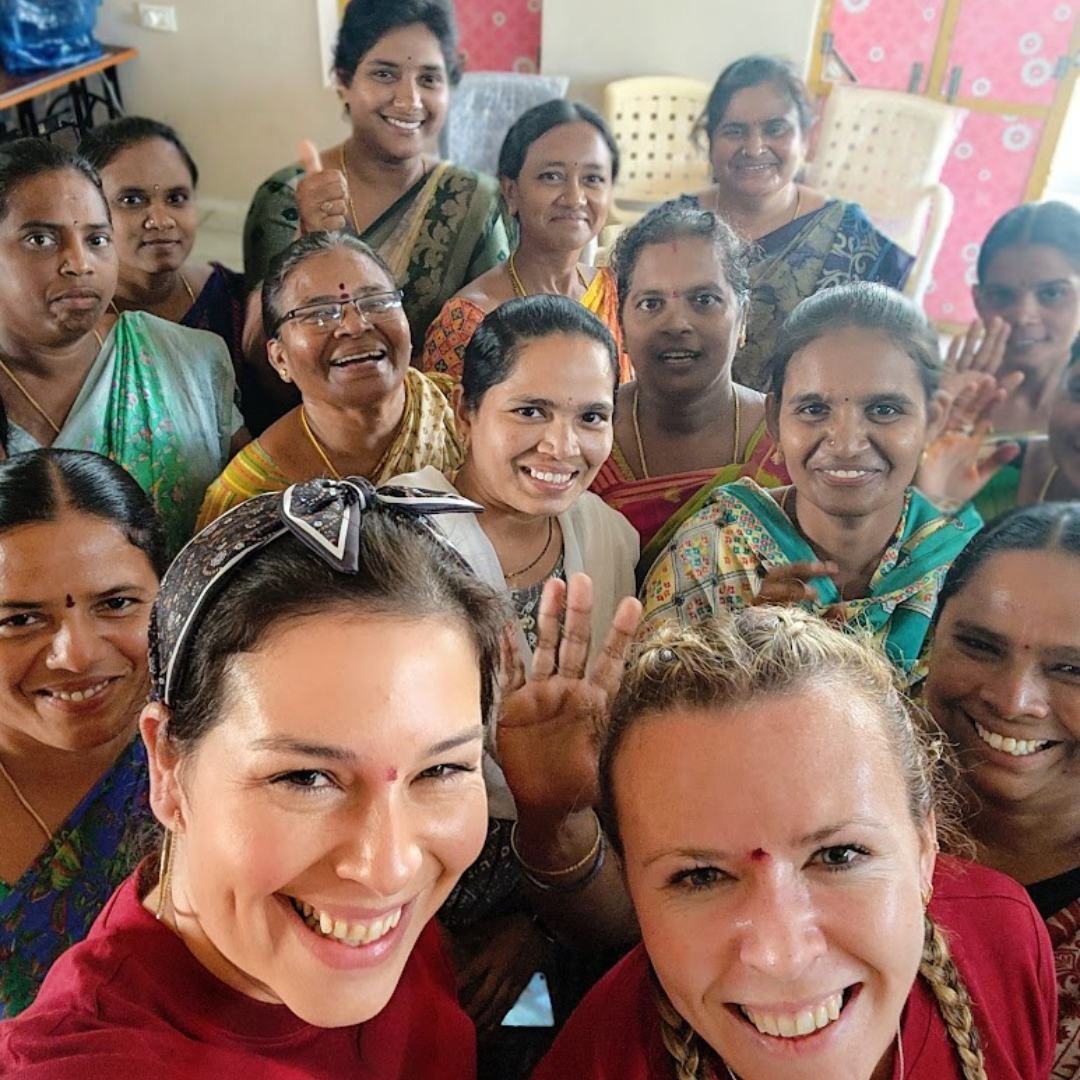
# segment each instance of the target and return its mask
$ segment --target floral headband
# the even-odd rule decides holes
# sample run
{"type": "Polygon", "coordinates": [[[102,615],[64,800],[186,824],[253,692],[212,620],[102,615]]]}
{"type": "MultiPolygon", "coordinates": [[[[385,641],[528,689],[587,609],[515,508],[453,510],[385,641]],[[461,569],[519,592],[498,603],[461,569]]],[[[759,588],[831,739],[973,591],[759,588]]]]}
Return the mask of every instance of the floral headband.
{"type": "Polygon", "coordinates": [[[170,705],[198,624],[209,605],[242,563],[275,539],[289,532],[341,574],[356,574],[360,568],[360,534],[366,513],[392,513],[412,520],[461,562],[461,555],[426,518],[439,513],[482,512],[482,507],[456,494],[398,486],[375,487],[363,477],[350,477],[339,480],[317,479],[290,486],[284,492],[261,495],[240,504],[210,524],[183,548],[166,572],[151,615],[149,658],[152,699],[170,705]]]}

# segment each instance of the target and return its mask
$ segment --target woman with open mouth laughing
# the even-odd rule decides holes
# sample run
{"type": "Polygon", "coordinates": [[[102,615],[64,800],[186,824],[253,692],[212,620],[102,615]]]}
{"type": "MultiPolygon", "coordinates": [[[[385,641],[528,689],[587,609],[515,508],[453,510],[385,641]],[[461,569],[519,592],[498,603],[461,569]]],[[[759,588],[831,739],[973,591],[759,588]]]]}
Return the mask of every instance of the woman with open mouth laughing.
{"type": "Polygon", "coordinates": [[[410,366],[411,337],[400,294],[384,261],[364,242],[349,231],[307,233],[274,258],[262,290],[263,320],[269,336],[269,362],[281,380],[299,389],[302,401],[246,446],[228,465],[206,493],[199,521],[202,527],[241,501],[315,477],[338,479],[346,475],[364,476],[380,485],[396,474],[432,466],[437,470],[454,469],[462,462],[461,448],[449,402],[435,382],[410,366]]]}
{"type": "Polygon", "coordinates": [[[351,0],[344,10],[334,57],[336,81],[350,130],[346,140],[320,153],[311,143],[302,144],[302,162],[278,170],[258,188],[248,212],[244,238],[245,273],[252,288],[266,275],[271,259],[303,232],[351,228],[383,256],[403,294],[403,307],[417,347],[443,305],[459,289],[507,258],[508,247],[495,178],[438,160],[437,141],[447,119],[450,91],[462,72],[452,0],[351,0]]]}
{"type": "Polygon", "coordinates": [[[345,482],[316,480],[249,501],[221,518],[185,547],[168,571],[155,609],[150,640],[151,699],[139,720],[150,763],[150,803],[166,832],[160,862],[148,860],[116,892],[87,939],[54,967],[34,1006],[0,1029],[0,1073],[44,1078],[161,1074],[188,1078],[237,1077],[473,1080],[473,1028],[456,1002],[451,972],[432,916],[483,843],[487,806],[480,767],[484,726],[492,717],[505,614],[499,599],[473,576],[430,524],[429,514],[472,509],[463,499],[373,487],[355,477],[345,482]]]}
{"type": "Polygon", "coordinates": [[[164,537],[148,497],[121,467],[97,455],[79,451],[37,450],[0,463],[0,928],[0,1018],[13,1016],[29,1005],[55,958],[84,937],[103,905],[137,862],[138,831],[150,821],[146,753],[137,733],[138,714],[148,687],[146,647],[150,611],[165,562],[164,537]]]}
{"type": "Polygon", "coordinates": [[[982,523],[970,506],[953,516],[943,514],[911,486],[924,448],[942,426],[947,402],[939,392],[940,361],[935,334],[913,301],[880,284],[859,283],[828,289],[802,302],[786,321],[771,362],[768,419],[793,483],[767,492],[748,478],[717,489],[681,526],[648,575],[641,594],[649,624],[675,619],[687,626],[725,608],[736,609],[756,603],[798,603],[851,626],[867,628],[881,639],[890,658],[915,682],[925,673],[922,653],[938,589],[948,567],[982,523]]]}
{"type": "Polygon", "coordinates": [[[932,715],[958,752],[964,828],[975,841],[978,861],[1010,875],[1024,886],[1049,926],[1059,980],[1059,1020],[1053,1077],[1062,1079],[1080,1076],[1080,991],[1075,976],[1080,960],[1080,767],[1077,763],[1080,740],[1080,502],[1025,507],[991,525],[957,558],[942,588],[925,695],[932,715]]]}
{"type": "Polygon", "coordinates": [[[892,668],[876,649],[797,609],[761,607],[689,628],[667,627],[641,643],[616,700],[600,762],[601,797],[608,838],[620,855],[643,941],[588,995],[533,1080],[914,1080],[1046,1080],[1053,1048],[1055,989],[1049,940],[1033,906],[1016,883],[986,868],[937,854],[935,748],[916,726],[892,668]]]}

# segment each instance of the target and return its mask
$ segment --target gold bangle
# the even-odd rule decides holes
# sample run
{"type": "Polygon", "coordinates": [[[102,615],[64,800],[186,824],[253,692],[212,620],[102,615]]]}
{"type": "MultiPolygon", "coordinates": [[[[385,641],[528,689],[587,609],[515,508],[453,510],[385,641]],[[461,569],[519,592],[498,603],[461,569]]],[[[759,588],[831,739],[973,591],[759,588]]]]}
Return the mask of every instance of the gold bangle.
{"type": "Polygon", "coordinates": [[[537,868],[531,865],[523,859],[518,849],[516,840],[517,820],[513,824],[510,837],[511,851],[523,869],[528,875],[550,878],[558,878],[565,877],[578,873],[596,860],[597,853],[602,842],[603,832],[599,818],[594,809],[590,809],[596,824],[597,831],[595,840],[586,855],[570,867],[554,870],[537,868]]]}

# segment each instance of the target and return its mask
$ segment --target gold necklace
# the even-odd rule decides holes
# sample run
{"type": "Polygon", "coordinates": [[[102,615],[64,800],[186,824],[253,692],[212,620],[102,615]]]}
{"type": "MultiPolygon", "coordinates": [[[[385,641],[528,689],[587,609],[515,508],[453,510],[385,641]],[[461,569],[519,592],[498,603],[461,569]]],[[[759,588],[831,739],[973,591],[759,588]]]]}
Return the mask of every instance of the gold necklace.
{"type": "Polygon", "coordinates": [[[60,435],[61,429],[49,415],[41,405],[10,369],[6,362],[0,359],[0,367],[21,393],[29,404],[39,413],[56,435],[60,435]]]}
{"type": "MultiPolygon", "coordinates": [[[[638,386],[635,382],[632,409],[632,426],[642,472],[642,479],[650,479],[639,423],[638,405],[639,397],[638,386]]],[[[731,391],[734,410],[734,437],[732,455],[732,464],[739,464],[739,450],[741,446],[741,404],[734,382],[731,391]]]]}
{"type": "Polygon", "coordinates": [[[2,762],[0,760],[0,775],[4,778],[19,802],[45,834],[47,842],[52,840],[53,832],[24,795],[2,762]]]}
{"type": "Polygon", "coordinates": [[[1039,492],[1036,502],[1038,504],[1044,503],[1050,488],[1059,470],[1059,467],[1056,463],[1051,469],[1039,492]]]}
{"type": "MultiPolygon", "coordinates": [[[[529,295],[525,289],[523,284],[516,270],[515,261],[516,250],[510,256],[508,262],[508,267],[515,295],[520,298],[529,295]]],[[[588,290],[588,283],[579,264],[576,268],[579,282],[586,291],[588,290]]]]}
{"type": "Polygon", "coordinates": [[[333,465],[321,444],[312,431],[307,421],[305,407],[300,405],[300,418],[302,427],[310,443],[330,473],[333,479],[338,480],[342,478],[340,474],[333,465]]]}
{"type": "Polygon", "coordinates": [[[544,545],[538,556],[524,568],[515,572],[503,575],[508,585],[513,581],[519,578],[537,566],[547,553],[551,545],[553,537],[553,518],[549,516],[547,537],[544,545]]]}
{"type": "MultiPolygon", "coordinates": [[[[190,284],[182,271],[177,270],[178,275],[189,297],[190,304],[194,304],[196,299],[195,295],[190,284]]],[[[109,306],[114,315],[118,318],[121,314],[115,302],[115,296],[110,302],[109,306]]]]}

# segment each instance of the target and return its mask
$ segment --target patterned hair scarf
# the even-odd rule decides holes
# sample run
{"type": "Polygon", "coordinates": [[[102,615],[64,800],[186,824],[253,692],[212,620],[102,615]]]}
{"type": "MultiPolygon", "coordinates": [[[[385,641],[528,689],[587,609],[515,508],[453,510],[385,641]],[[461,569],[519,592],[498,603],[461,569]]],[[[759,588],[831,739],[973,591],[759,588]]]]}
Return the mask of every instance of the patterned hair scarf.
{"type": "Polygon", "coordinates": [[[443,534],[427,520],[427,515],[442,513],[481,512],[482,507],[456,494],[396,486],[374,487],[367,479],[353,476],[338,480],[316,479],[250,499],[215,520],[184,547],[166,572],[151,615],[149,664],[153,699],[171,707],[193,637],[205,611],[243,562],[277,538],[289,532],[339,573],[354,574],[360,570],[360,536],[365,514],[388,512],[412,521],[465,565],[443,534]]]}

